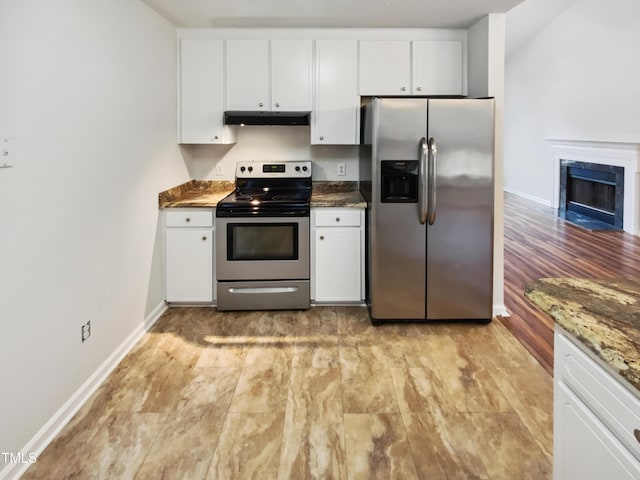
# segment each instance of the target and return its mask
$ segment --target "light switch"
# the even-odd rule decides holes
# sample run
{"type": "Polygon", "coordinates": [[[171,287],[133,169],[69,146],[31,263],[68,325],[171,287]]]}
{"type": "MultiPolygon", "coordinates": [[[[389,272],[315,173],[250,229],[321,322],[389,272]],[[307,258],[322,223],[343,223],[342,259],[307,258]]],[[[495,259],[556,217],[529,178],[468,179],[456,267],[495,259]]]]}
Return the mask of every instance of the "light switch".
{"type": "Polygon", "coordinates": [[[2,138],[0,144],[0,168],[6,168],[13,167],[15,162],[16,153],[15,148],[15,138],[11,137],[2,138]]]}

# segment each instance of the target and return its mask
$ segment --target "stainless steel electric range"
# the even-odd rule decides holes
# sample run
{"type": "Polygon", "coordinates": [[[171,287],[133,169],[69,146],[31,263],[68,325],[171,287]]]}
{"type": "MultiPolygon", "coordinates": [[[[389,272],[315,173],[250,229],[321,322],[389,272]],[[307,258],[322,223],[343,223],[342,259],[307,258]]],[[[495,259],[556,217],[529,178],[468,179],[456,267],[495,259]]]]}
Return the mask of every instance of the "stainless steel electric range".
{"type": "Polygon", "coordinates": [[[307,309],[310,305],[310,235],[309,231],[312,182],[310,161],[290,161],[286,162],[238,162],[236,166],[236,190],[219,202],[216,211],[216,246],[217,302],[218,310],[307,309]]]}

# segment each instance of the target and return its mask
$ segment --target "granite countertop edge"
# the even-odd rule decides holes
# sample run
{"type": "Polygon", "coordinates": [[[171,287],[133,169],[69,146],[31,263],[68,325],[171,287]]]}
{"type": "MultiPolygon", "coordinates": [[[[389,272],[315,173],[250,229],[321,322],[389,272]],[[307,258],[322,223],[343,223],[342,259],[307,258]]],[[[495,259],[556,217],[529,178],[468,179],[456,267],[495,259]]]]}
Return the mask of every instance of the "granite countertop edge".
{"type": "MultiPolygon", "coordinates": [[[[160,209],[171,208],[215,208],[220,201],[235,189],[234,182],[226,181],[191,180],[159,193],[158,200],[160,209]]],[[[312,197],[310,203],[311,207],[367,208],[367,203],[359,192],[357,182],[346,182],[318,181],[313,183],[312,197]]]]}
{"type": "Polygon", "coordinates": [[[366,208],[367,204],[364,198],[359,191],[358,186],[358,182],[352,181],[315,181],[313,184],[312,195],[310,203],[312,207],[329,207],[352,208],[366,208]]]}
{"type": "Polygon", "coordinates": [[[234,182],[226,181],[191,180],[159,193],[158,200],[160,209],[169,208],[213,208],[217,206],[218,202],[234,190],[235,186],[234,182]]]}
{"type": "Polygon", "coordinates": [[[533,304],[552,317],[556,324],[561,327],[631,385],[640,392],[640,279],[591,279],[569,278],[543,278],[530,282],[525,288],[525,295],[533,304]]]}

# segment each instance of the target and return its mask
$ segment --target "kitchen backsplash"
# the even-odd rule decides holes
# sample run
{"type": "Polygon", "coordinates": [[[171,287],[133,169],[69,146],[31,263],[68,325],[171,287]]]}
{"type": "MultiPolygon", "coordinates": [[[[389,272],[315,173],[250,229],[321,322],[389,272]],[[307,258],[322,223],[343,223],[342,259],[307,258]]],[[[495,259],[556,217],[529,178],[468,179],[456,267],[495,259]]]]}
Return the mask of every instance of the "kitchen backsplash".
{"type": "Polygon", "coordinates": [[[295,126],[246,126],[237,128],[237,144],[227,145],[181,145],[181,151],[191,177],[200,180],[233,180],[236,162],[242,160],[278,161],[309,160],[313,162],[313,180],[358,181],[358,162],[359,146],[351,146],[309,145],[310,134],[309,127],[295,126]],[[346,168],[345,176],[338,175],[338,164],[344,164],[346,168]]]}

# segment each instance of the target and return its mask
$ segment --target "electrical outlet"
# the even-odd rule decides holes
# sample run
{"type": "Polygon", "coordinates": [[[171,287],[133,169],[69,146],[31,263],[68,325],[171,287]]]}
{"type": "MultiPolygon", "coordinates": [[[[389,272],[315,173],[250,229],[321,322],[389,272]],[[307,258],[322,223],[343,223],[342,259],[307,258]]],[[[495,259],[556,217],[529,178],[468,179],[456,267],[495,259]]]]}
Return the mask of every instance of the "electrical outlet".
{"type": "Polygon", "coordinates": [[[16,155],[15,150],[15,138],[2,138],[0,141],[0,168],[8,168],[14,165],[16,155]]]}
{"type": "Polygon", "coordinates": [[[91,333],[91,326],[90,321],[87,321],[87,323],[82,325],[81,328],[81,338],[82,342],[85,342],[90,337],[91,333]]]}
{"type": "Polygon", "coordinates": [[[222,164],[220,163],[219,162],[216,166],[216,175],[219,176],[223,176],[224,174],[224,169],[222,164]]]}
{"type": "Polygon", "coordinates": [[[346,164],[344,163],[338,163],[337,166],[337,175],[341,176],[345,176],[346,174],[346,164]]]}

